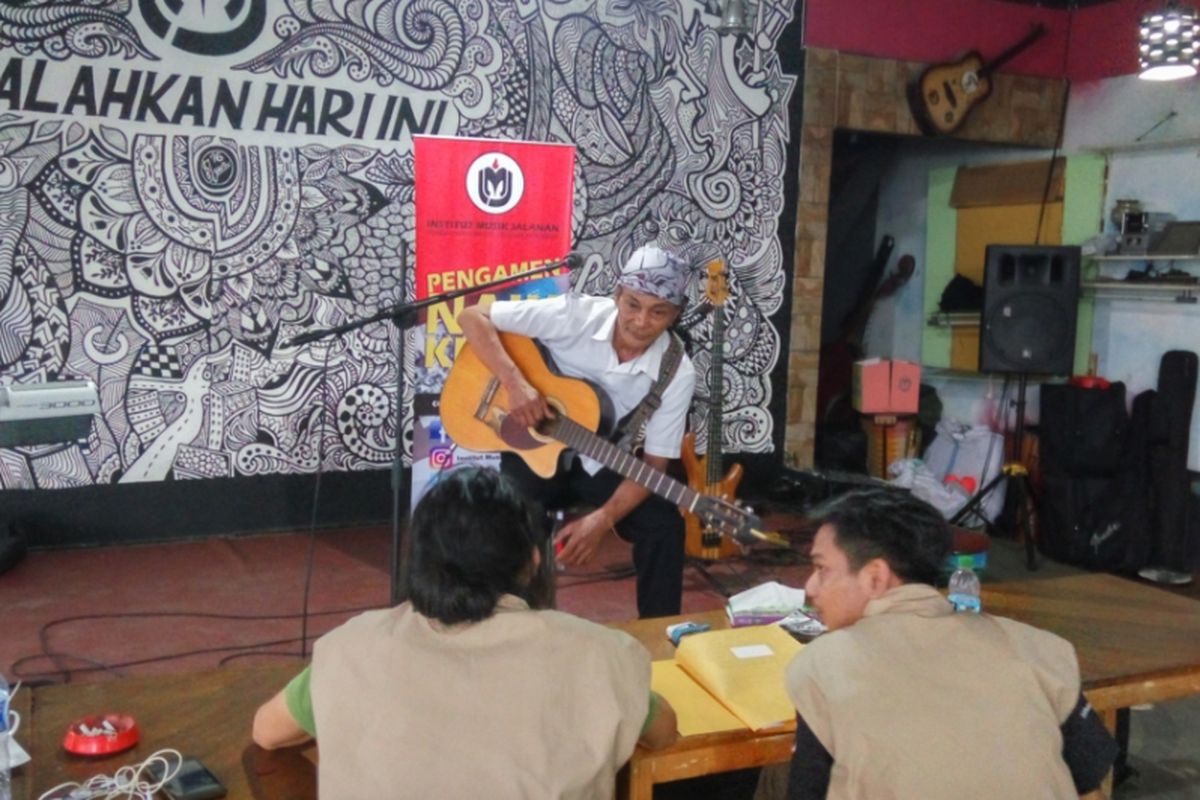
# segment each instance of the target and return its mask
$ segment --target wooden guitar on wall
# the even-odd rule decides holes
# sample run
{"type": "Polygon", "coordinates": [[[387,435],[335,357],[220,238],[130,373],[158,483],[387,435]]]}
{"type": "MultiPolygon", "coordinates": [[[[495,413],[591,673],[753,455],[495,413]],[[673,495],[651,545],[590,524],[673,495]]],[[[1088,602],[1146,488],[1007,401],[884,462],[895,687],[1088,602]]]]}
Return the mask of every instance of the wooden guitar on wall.
{"type": "MultiPolygon", "coordinates": [[[[734,464],[722,478],[722,436],[724,340],[725,322],[724,305],[728,295],[724,259],[716,258],[707,264],[705,293],[712,307],[710,384],[708,390],[707,454],[699,457],[695,450],[696,436],[694,432],[685,434],[681,455],[689,486],[704,495],[732,502],[743,475],[742,465],[734,464]]],[[[685,555],[710,561],[727,558],[742,553],[743,547],[733,537],[727,536],[693,513],[685,512],[685,555]]]]}
{"type": "Polygon", "coordinates": [[[763,532],[760,519],[747,510],[723,499],[704,496],[594,432],[600,429],[607,430],[612,425],[611,403],[603,393],[584,380],[560,376],[551,371],[533,339],[510,333],[500,333],[501,344],[525,377],[547,400],[556,413],[533,430],[510,418],[507,393],[467,343],[458,354],[443,387],[440,408],[443,427],[457,445],[480,452],[512,452],[522,457],[531,470],[544,478],[556,474],[559,454],[568,447],[592,459],[702,519],[704,523],[726,536],[743,541],[761,540],[788,547],[788,540],[775,533],[763,532]]]}
{"type": "Polygon", "coordinates": [[[971,51],[957,61],[928,67],[908,88],[908,99],[914,117],[923,133],[932,136],[953,133],[964,123],[970,111],[990,95],[992,87],[990,77],[991,73],[1020,53],[1045,34],[1045,27],[1039,23],[1024,38],[992,60],[985,63],[977,51],[971,51]]]}

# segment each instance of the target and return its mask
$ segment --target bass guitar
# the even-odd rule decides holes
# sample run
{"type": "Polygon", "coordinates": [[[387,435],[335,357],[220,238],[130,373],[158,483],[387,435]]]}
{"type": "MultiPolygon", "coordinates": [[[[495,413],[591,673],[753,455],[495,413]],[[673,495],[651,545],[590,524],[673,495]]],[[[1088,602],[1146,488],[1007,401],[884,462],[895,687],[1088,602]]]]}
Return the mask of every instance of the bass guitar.
{"type": "Polygon", "coordinates": [[[970,111],[989,96],[992,88],[990,74],[1028,47],[1045,33],[1044,25],[1038,24],[1024,38],[986,64],[977,51],[970,51],[958,61],[928,67],[908,88],[909,104],[920,129],[927,135],[945,135],[956,131],[965,121],[970,111]]]}
{"type": "MultiPolygon", "coordinates": [[[[728,293],[724,259],[716,258],[707,263],[705,293],[712,307],[710,380],[708,390],[707,450],[705,457],[696,454],[696,435],[692,432],[685,434],[681,455],[689,486],[704,495],[732,502],[743,475],[742,465],[736,463],[722,476],[722,414],[725,317],[724,308],[728,293]]],[[[743,549],[737,540],[708,525],[697,515],[685,511],[685,554],[690,557],[711,561],[727,558],[740,553],[743,549]]]]}
{"type": "Polygon", "coordinates": [[[788,539],[761,530],[762,522],[753,513],[723,499],[704,496],[595,433],[612,420],[611,403],[601,391],[584,380],[560,376],[551,371],[533,339],[510,333],[500,333],[501,344],[525,377],[545,398],[555,413],[532,430],[510,417],[507,392],[468,344],[463,347],[446,379],[441,396],[441,418],[446,433],[461,447],[482,452],[516,452],[533,472],[545,478],[556,473],[560,453],[568,447],[592,459],[698,517],[715,530],[740,541],[762,540],[787,547],[788,539]]]}

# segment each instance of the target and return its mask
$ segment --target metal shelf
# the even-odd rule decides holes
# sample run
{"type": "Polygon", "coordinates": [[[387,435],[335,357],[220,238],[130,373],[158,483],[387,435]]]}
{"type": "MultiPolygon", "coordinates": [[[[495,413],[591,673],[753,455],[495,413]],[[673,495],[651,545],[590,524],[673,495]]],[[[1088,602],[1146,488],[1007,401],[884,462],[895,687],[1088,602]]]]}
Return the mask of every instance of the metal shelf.
{"type": "Polygon", "coordinates": [[[1135,282],[1120,280],[1089,280],[1081,282],[1081,289],[1099,296],[1103,295],[1107,297],[1187,304],[1196,304],[1200,295],[1200,283],[1170,282],[1135,282]]]}
{"type": "Polygon", "coordinates": [[[1142,255],[1120,255],[1090,256],[1092,260],[1100,262],[1125,262],[1148,261],[1200,261],[1200,254],[1144,254],[1142,255]]]}
{"type": "Polygon", "coordinates": [[[931,313],[927,318],[926,323],[928,327],[980,327],[982,311],[956,312],[938,312],[931,313]]]}

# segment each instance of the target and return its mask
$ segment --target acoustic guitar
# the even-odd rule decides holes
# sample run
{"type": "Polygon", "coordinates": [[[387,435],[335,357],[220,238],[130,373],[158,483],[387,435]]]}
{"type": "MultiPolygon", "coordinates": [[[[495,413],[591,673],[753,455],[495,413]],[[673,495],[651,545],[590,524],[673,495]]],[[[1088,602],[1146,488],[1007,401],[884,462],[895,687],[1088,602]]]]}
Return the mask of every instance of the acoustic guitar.
{"type": "Polygon", "coordinates": [[[989,62],[984,63],[978,52],[971,51],[957,61],[928,67],[908,88],[908,99],[914,117],[923,133],[932,136],[953,133],[964,123],[970,111],[989,96],[992,88],[989,75],[1044,35],[1045,27],[1038,23],[1024,38],[989,62]]]}
{"type": "MultiPolygon", "coordinates": [[[[724,306],[728,293],[724,260],[716,257],[707,264],[705,293],[712,307],[710,384],[708,390],[707,455],[698,457],[695,449],[696,435],[692,432],[685,434],[681,456],[689,486],[704,495],[732,502],[743,475],[742,465],[734,464],[722,478],[722,416],[725,315],[724,306]]],[[[695,514],[685,512],[685,555],[710,561],[727,558],[740,553],[743,549],[736,540],[707,525],[695,514]]]]}
{"type": "Polygon", "coordinates": [[[532,430],[510,417],[507,392],[467,343],[457,357],[446,379],[441,396],[441,420],[446,433],[461,447],[482,452],[512,452],[520,456],[535,474],[549,478],[556,472],[560,453],[567,447],[596,461],[703,520],[704,524],[739,541],[761,540],[788,547],[787,538],[761,530],[762,522],[751,512],[723,499],[704,496],[595,433],[603,426],[607,431],[612,423],[611,403],[602,391],[583,380],[556,375],[548,366],[533,339],[510,333],[500,333],[501,344],[531,385],[540,392],[556,413],[532,430]]]}

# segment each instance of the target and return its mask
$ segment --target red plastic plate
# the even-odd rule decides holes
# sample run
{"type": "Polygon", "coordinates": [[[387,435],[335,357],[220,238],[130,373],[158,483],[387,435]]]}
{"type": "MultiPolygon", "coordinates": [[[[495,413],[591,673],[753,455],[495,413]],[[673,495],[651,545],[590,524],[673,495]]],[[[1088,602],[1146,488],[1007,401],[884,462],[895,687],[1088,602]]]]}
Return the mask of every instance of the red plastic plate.
{"type": "Polygon", "coordinates": [[[130,749],[138,743],[140,734],[136,723],[132,716],[123,714],[110,713],[85,716],[71,723],[66,732],[63,742],[64,749],[73,754],[87,756],[106,756],[130,749]]]}

